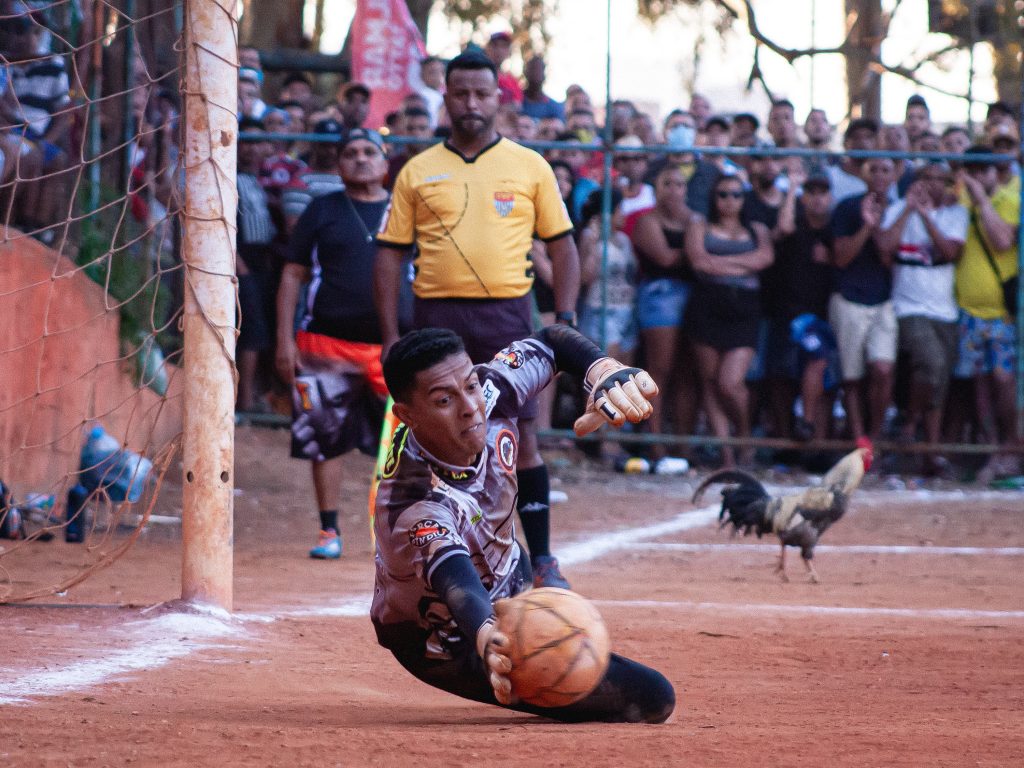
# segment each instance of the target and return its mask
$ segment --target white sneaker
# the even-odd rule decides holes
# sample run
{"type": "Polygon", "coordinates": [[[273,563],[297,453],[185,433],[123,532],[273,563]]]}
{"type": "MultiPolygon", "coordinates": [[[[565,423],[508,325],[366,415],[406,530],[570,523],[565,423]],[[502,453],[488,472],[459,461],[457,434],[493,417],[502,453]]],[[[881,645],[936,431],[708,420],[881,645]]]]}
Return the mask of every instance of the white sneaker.
{"type": "Polygon", "coordinates": [[[668,456],[664,456],[656,461],[653,470],[653,474],[657,475],[670,476],[681,475],[688,471],[690,464],[685,458],[668,456]]]}
{"type": "Polygon", "coordinates": [[[549,490],[549,505],[564,503],[568,501],[568,496],[565,492],[558,490],[549,490]]]}

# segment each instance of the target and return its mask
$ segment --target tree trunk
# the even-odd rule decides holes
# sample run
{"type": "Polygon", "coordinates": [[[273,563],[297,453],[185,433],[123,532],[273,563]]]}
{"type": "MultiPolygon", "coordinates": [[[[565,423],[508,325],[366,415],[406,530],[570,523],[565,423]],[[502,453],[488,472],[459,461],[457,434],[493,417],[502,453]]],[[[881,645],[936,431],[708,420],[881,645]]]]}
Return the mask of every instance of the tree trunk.
{"type": "Polygon", "coordinates": [[[427,39],[427,30],[429,15],[435,0],[406,0],[411,15],[425,42],[427,39]]]}
{"type": "Polygon", "coordinates": [[[244,0],[244,13],[239,24],[239,41],[241,45],[249,45],[259,49],[290,48],[305,48],[305,41],[303,35],[302,23],[305,0],[244,0]]]}
{"type": "Polygon", "coordinates": [[[880,74],[871,67],[872,60],[878,60],[882,38],[881,0],[845,0],[847,18],[852,26],[850,38],[851,49],[846,58],[846,67],[850,113],[855,117],[868,117],[878,120],[881,114],[881,99],[880,74]]]}

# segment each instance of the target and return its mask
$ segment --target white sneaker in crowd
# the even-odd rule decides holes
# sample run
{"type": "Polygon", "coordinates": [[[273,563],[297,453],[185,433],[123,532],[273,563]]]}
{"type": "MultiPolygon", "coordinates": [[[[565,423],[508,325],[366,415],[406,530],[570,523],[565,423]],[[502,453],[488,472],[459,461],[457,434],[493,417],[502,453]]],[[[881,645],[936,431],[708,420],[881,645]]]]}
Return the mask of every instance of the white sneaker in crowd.
{"type": "Polygon", "coordinates": [[[652,471],[654,475],[670,476],[681,475],[688,471],[690,464],[685,458],[668,456],[664,456],[656,461],[652,471]]]}

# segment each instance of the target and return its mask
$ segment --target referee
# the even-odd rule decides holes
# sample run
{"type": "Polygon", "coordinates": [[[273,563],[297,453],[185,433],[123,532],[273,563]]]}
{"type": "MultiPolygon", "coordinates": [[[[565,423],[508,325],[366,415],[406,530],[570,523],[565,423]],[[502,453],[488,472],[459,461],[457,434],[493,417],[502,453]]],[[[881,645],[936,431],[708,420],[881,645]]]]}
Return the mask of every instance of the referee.
{"type": "MultiPolygon", "coordinates": [[[[403,257],[415,245],[414,328],[447,327],[462,337],[471,360],[477,365],[491,359],[508,344],[532,334],[531,289],[535,272],[529,254],[534,236],[544,241],[552,263],[557,321],[574,325],[580,278],[578,254],[571,234],[572,226],[551,168],[539,154],[498,135],[494,126],[499,104],[496,67],[488,58],[477,52],[466,52],[452,59],[447,68],[445,104],[451,123],[451,138],[411,158],[398,175],[389,207],[377,237],[378,253],[374,271],[374,287],[385,353],[398,338],[398,300],[403,257]]],[[[537,405],[535,401],[520,413],[517,469],[517,507],[530,553],[535,585],[569,588],[549,550],[549,479],[536,440],[537,405]]],[[[520,363],[513,355],[505,363],[514,368],[520,363]]]]}

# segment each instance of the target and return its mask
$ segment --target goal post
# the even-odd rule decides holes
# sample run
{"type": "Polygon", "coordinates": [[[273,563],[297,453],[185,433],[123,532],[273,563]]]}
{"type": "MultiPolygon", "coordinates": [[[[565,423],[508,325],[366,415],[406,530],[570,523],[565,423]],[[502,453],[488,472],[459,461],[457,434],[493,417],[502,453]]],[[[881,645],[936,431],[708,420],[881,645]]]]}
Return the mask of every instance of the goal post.
{"type": "Polygon", "coordinates": [[[184,391],[182,557],[182,600],[209,604],[232,609],[235,361],[235,315],[237,287],[234,258],[236,237],[237,53],[237,3],[232,0],[185,0],[184,166],[185,170],[185,205],[183,213],[184,315],[184,391]]]}

